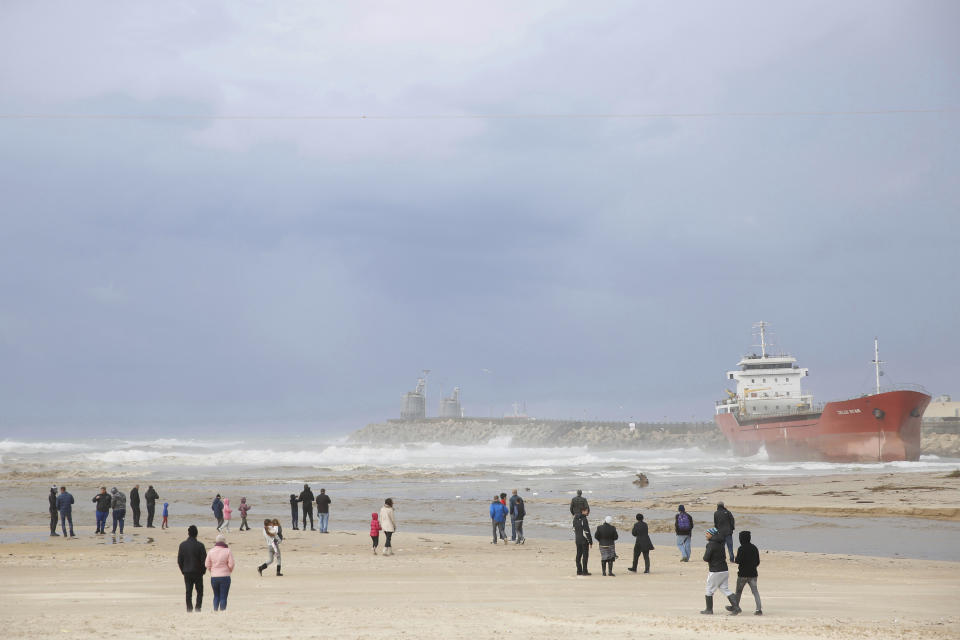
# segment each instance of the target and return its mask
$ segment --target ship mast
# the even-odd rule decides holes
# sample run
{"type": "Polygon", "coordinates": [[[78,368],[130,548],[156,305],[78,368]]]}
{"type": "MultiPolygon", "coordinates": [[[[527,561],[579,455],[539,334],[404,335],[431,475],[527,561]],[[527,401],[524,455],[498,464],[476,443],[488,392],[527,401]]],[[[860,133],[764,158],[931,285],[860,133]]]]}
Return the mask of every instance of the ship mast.
{"type": "Polygon", "coordinates": [[[876,394],[880,394],[880,381],[881,371],[880,366],[883,362],[879,359],[878,340],[879,338],[875,337],[875,357],[873,361],[872,361],[875,366],[876,386],[876,394]]]}
{"type": "Polygon", "coordinates": [[[766,357],[766,351],[765,330],[768,325],[769,324],[761,320],[760,322],[754,323],[754,327],[759,329],[760,333],[760,337],[761,357],[764,358],[766,357]]]}

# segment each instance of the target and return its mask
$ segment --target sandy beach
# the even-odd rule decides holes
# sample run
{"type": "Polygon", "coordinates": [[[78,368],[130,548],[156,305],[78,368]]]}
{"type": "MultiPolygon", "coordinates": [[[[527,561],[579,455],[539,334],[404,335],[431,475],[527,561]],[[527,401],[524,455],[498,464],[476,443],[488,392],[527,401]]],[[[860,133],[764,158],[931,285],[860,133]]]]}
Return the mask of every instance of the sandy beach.
{"type": "MultiPolygon", "coordinates": [[[[96,537],[84,531],[77,539],[50,538],[42,543],[0,544],[0,570],[5,579],[0,587],[0,622],[8,639],[57,635],[74,638],[154,637],[163,638],[343,637],[473,638],[480,636],[568,637],[578,634],[616,638],[696,638],[960,638],[958,563],[761,551],[760,586],[765,616],[754,617],[752,596],[744,595],[742,616],[701,615],[706,568],[696,548],[691,563],[680,563],[674,547],[658,547],[652,554],[652,574],[638,576],[627,571],[633,540],[623,533],[616,578],[600,576],[598,554],[591,556],[592,577],[575,577],[572,542],[529,540],[526,545],[493,545],[484,537],[423,535],[401,531],[396,535],[394,557],[373,556],[365,533],[285,531],[283,577],[274,576],[272,566],[261,578],[255,571],[264,554],[259,530],[228,535],[237,562],[227,613],[212,612],[208,578],[203,613],[185,613],[182,581],[176,565],[177,546],[185,537],[184,525],[166,531],[138,529],[113,545],[111,535],[96,537]]],[[[203,526],[199,537],[210,547],[215,531],[203,526]]]]}

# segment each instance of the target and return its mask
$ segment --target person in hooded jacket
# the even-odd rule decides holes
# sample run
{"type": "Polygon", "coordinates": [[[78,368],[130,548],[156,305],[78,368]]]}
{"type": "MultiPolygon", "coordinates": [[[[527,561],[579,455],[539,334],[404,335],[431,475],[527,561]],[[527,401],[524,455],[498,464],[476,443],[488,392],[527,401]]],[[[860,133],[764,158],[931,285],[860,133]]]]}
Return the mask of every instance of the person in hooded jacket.
{"type": "Polygon", "coordinates": [[[717,503],[717,509],[714,514],[714,525],[718,532],[724,539],[729,555],[729,561],[734,562],[733,541],[733,533],[735,529],[735,520],[733,514],[727,509],[722,501],[717,503]]]}
{"type": "Polygon", "coordinates": [[[117,534],[118,523],[121,536],[124,532],[124,525],[126,509],[126,496],[115,487],[111,489],[112,528],[112,534],[117,534]]]}
{"type": "Polygon", "coordinates": [[[156,501],[161,497],[159,495],[152,485],[149,485],[144,497],[146,502],[147,512],[147,528],[153,528],[156,501]]]}
{"type": "Polygon", "coordinates": [[[303,520],[302,529],[306,530],[308,516],[309,518],[311,531],[315,530],[314,525],[313,511],[314,495],[308,484],[304,484],[304,488],[298,498],[298,502],[302,502],[303,520]]]}
{"type": "Polygon", "coordinates": [[[635,515],[637,520],[631,532],[636,539],[633,555],[633,566],[627,570],[632,572],[636,572],[640,555],[644,557],[645,569],[643,573],[649,574],[650,570],[649,552],[654,549],[652,542],[649,536],[648,526],[644,521],[643,514],[639,513],[635,515]]]}
{"type": "Polygon", "coordinates": [[[514,490],[514,494],[512,498],[513,504],[511,514],[517,535],[516,544],[525,544],[525,537],[523,529],[523,524],[526,513],[525,508],[525,503],[522,497],[516,494],[516,490],[514,490]]]}
{"type": "Polygon", "coordinates": [[[241,497],[241,502],[238,508],[241,518],[241,524],[239,531],[250,530],[247,520],[247,514],[251,507],[247,502],[246,497],[241,497]]]}
{"type": "Polygon", "coordinates": [[[498,544],[498,533],[505,545],[508,543],[505,533],[505,522],[507,514],[507,508],[499,495],[495,495],[492,503],[489,508],[489,514],[492,522],[493,538],[492,544],[498,544]]]}
{"type": "Polygon", "coordinates": [[[379,521],[381,528],[385,536],[385,543],[383,551],[384,556],[393,556],[392,541],[392,536],[398,529],[394,506],[392,498],[386,498],[384,504],[381,508],[379,514],[379,521]]]}
{"type": "Polygon", "coordinates": [[[731,611],[731,615],[738,615],[741,611],[739,604],[743,590],[746,585],[750,586],[756,605],[755,615],[762,615],[762,608],[757,583],[758,574],[757,569],[760,562],[759,550],[751,541],[751,531],[740,531],[739,536],[740,546],[737,551],[735,561],[738,565],[738,576],[735,597],[735,605],[726,608],[731,611]]]}
{"type": "Polygon", "coordinates": [[[223,519],[224,523],[221,527],[221,531],[229,533],[230,531],[230,526],[232,518],[232,509],[230,506],[230,498],[223,498],[223,519]]]}
{"type": "Polygon", "coordinates": [[[705,533],[707,543],[703,559],[708,564],[709,570],[706,582],[705,598],[706,608],[700,613],[705,614],[713,614],[713,594],[719,589],[728,599],[731,605],[736,606],[733,593],[728,587],[729,573],[724,548],[724,541],[716,528],[710,528],[705,533]]]}
{"type": "Polygon", "coordinates": [[[216,528],[218,532],[220,531],[224,521],[224,517],[223,513],[224,505],[221,495],[217,493],[212,503],[211,508],[217,522],[216,528]]]}
{"type": "Polygon", "coordinates": [[[215,544],[206,555],[205,564],[206,569],[210,571],[211,579],[211,588],[213,592],[213,611],[222,611],[226,609],[228,595],[231,583],[231,574],[235,566],[234,558],[222,534],[216,536],[215,544]]]}
{"type": "Polygon", "coordinates": [[[604,576],[614,577],[613,568],[613,564],[616,558],[615,542],[618,538],[618,533],[612,522],[613,520],[611,516],[606,516],[603,523],[597,529],[593,535],[596,540],[601,554],[601,560],[602,572],[604,576]],[[609,567],[609,574],[606,568],[609,567]]]}
{"type": "Polygon", "coordinates": [[[106,487],[101,487],[100,492],[93,497],[91,501],[96,504],[96,534],[105,534],[105,525],[110,509],[112,500],[111,496],[107,493],[106,487]]]}
{"type": "Polygon", "coordinates": [[[129,494],[129,503],[131,508],[133,520],[133,527],[141,527],[140,520],[141,511],[140,510],[140,503],[139,486],[137,483],[131,490],[129,494]]]}
{"type": "Polygon", "coordinates": [[[48,495],[50,522],[50,536],[55,537],[59,537],[59,535],[56,531],[58,524],[57,492],[55,485],[52,486],[48,495]]]}
{"type": "Polygon", "coordinates": [[[373,554],[377,556],[377,549],[379,542],[379,535],[381,530],[381,526],[379,520],[378,512],[373,512],[371,515],[370,532],[370,536],[372,540],[373,554]]]}
{"type": "Polygon", "coordinates": [[[290,494],[289,501],[290,507],[291,509],[292,527],[295,530],[299,530],[298,523],[298,500],[296,494],[290,494]]]}
{"type": "Polygon", "coordinates": [[[589,548],[592,547],[593,541],[590,531],[590,526],[587,518],[589,511],[588,507],[584,507],[579,514],[574,517],[573,522],[574,535],[577,550],[576,559],[577,576],[587,576],[591,575],[588,571],[589,548]]]}

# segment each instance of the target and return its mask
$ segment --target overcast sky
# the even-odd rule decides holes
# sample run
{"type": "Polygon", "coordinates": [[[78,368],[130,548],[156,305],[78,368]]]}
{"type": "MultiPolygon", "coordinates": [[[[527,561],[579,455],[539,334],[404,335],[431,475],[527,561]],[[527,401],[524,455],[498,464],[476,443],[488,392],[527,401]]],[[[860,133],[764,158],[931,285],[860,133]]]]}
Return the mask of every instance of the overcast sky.
{"type": "Polygon", "coordinates": [[[960,4],[952,0],[834,2],[283,2],[51,2],[7,0],[0,5],[0,113],[40,115],[192,115],[193,119],[1,119],[0,127],[0,436],[255,431],[340,432],[400,414],[401,396],[430,368],[428,411],[436,415],[439,392],[460,384],[468,415],[503,415],[518,400],[536,417],[709,420],[739,356],[752,349],[751,322],[772,322],[775,342],[812,370],[806,384],[819,401],[859,394],[872,388],[873,336],[879,335],[889,383],[921,383],[932,393],[960,393],[960,159],[960,112],[773,116],[777,113],[955,109],[960,107],[960,4]],[[232,120],[222,116],[407,116],[748,113],[708,117],[232,120]]]}

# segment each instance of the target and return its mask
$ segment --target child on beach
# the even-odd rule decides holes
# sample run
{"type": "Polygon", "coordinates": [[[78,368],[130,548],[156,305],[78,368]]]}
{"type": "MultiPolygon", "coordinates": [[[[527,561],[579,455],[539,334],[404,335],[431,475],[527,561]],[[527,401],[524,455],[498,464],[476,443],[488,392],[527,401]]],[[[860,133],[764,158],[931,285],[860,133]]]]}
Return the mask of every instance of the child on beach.
{"type": "Polygon", "coordinates": [[[223,503],[224,501],[223,512],[224,523],[221,527],[221,531],[229,533],[230,531],[230,525],[232,517],[232,509],[230,506],[230,498],[224,498],[223,503]]]}
{"type": "Polygon", "coordinates": [[[751,541],[751,531],[740,531],[739,536],[740,546],[737,551],[735,561],[738,565],[738,571],[736,591],[734,596],[735,602],[726,608],[734,615],[738,615],[742,611],[739,606],[742,593],[745,586],[750,586],[756,605],[755,615],[762,615],[761,602],[757,585],[758,572],[756,567],[760,564],[759,550],[751,541]]]}
{"type": "Polygon", "coordinates": [[[298,530],[298,497],[294,494],[290,494],[289,501],[291,509],[292,527],[294,530],[298,530]]]}
{"type": "Polygon", "coordinates": [[[162,514],[162,518],[161,529],[168,529],[169,502],[165,502],[163,505],[162,514]]]}
{"type": "Polygon", "coordinates": [[[378,517],[378,513],[375,512],[371,514],[372,517],[370,525],[370,536],[372,540],[373,554],[376,555],[379,542],[379,535],[381,530],[381,526],[378,517]]]}
{"type": "Polygon", "coordinates": [[[246,497],[241,497],[241,503],[238,508],[241,516],[241,522],[240,531],[249,530],[250,528],[247,522],[247,514],[250,508],[246,501],[246,497]]]}

